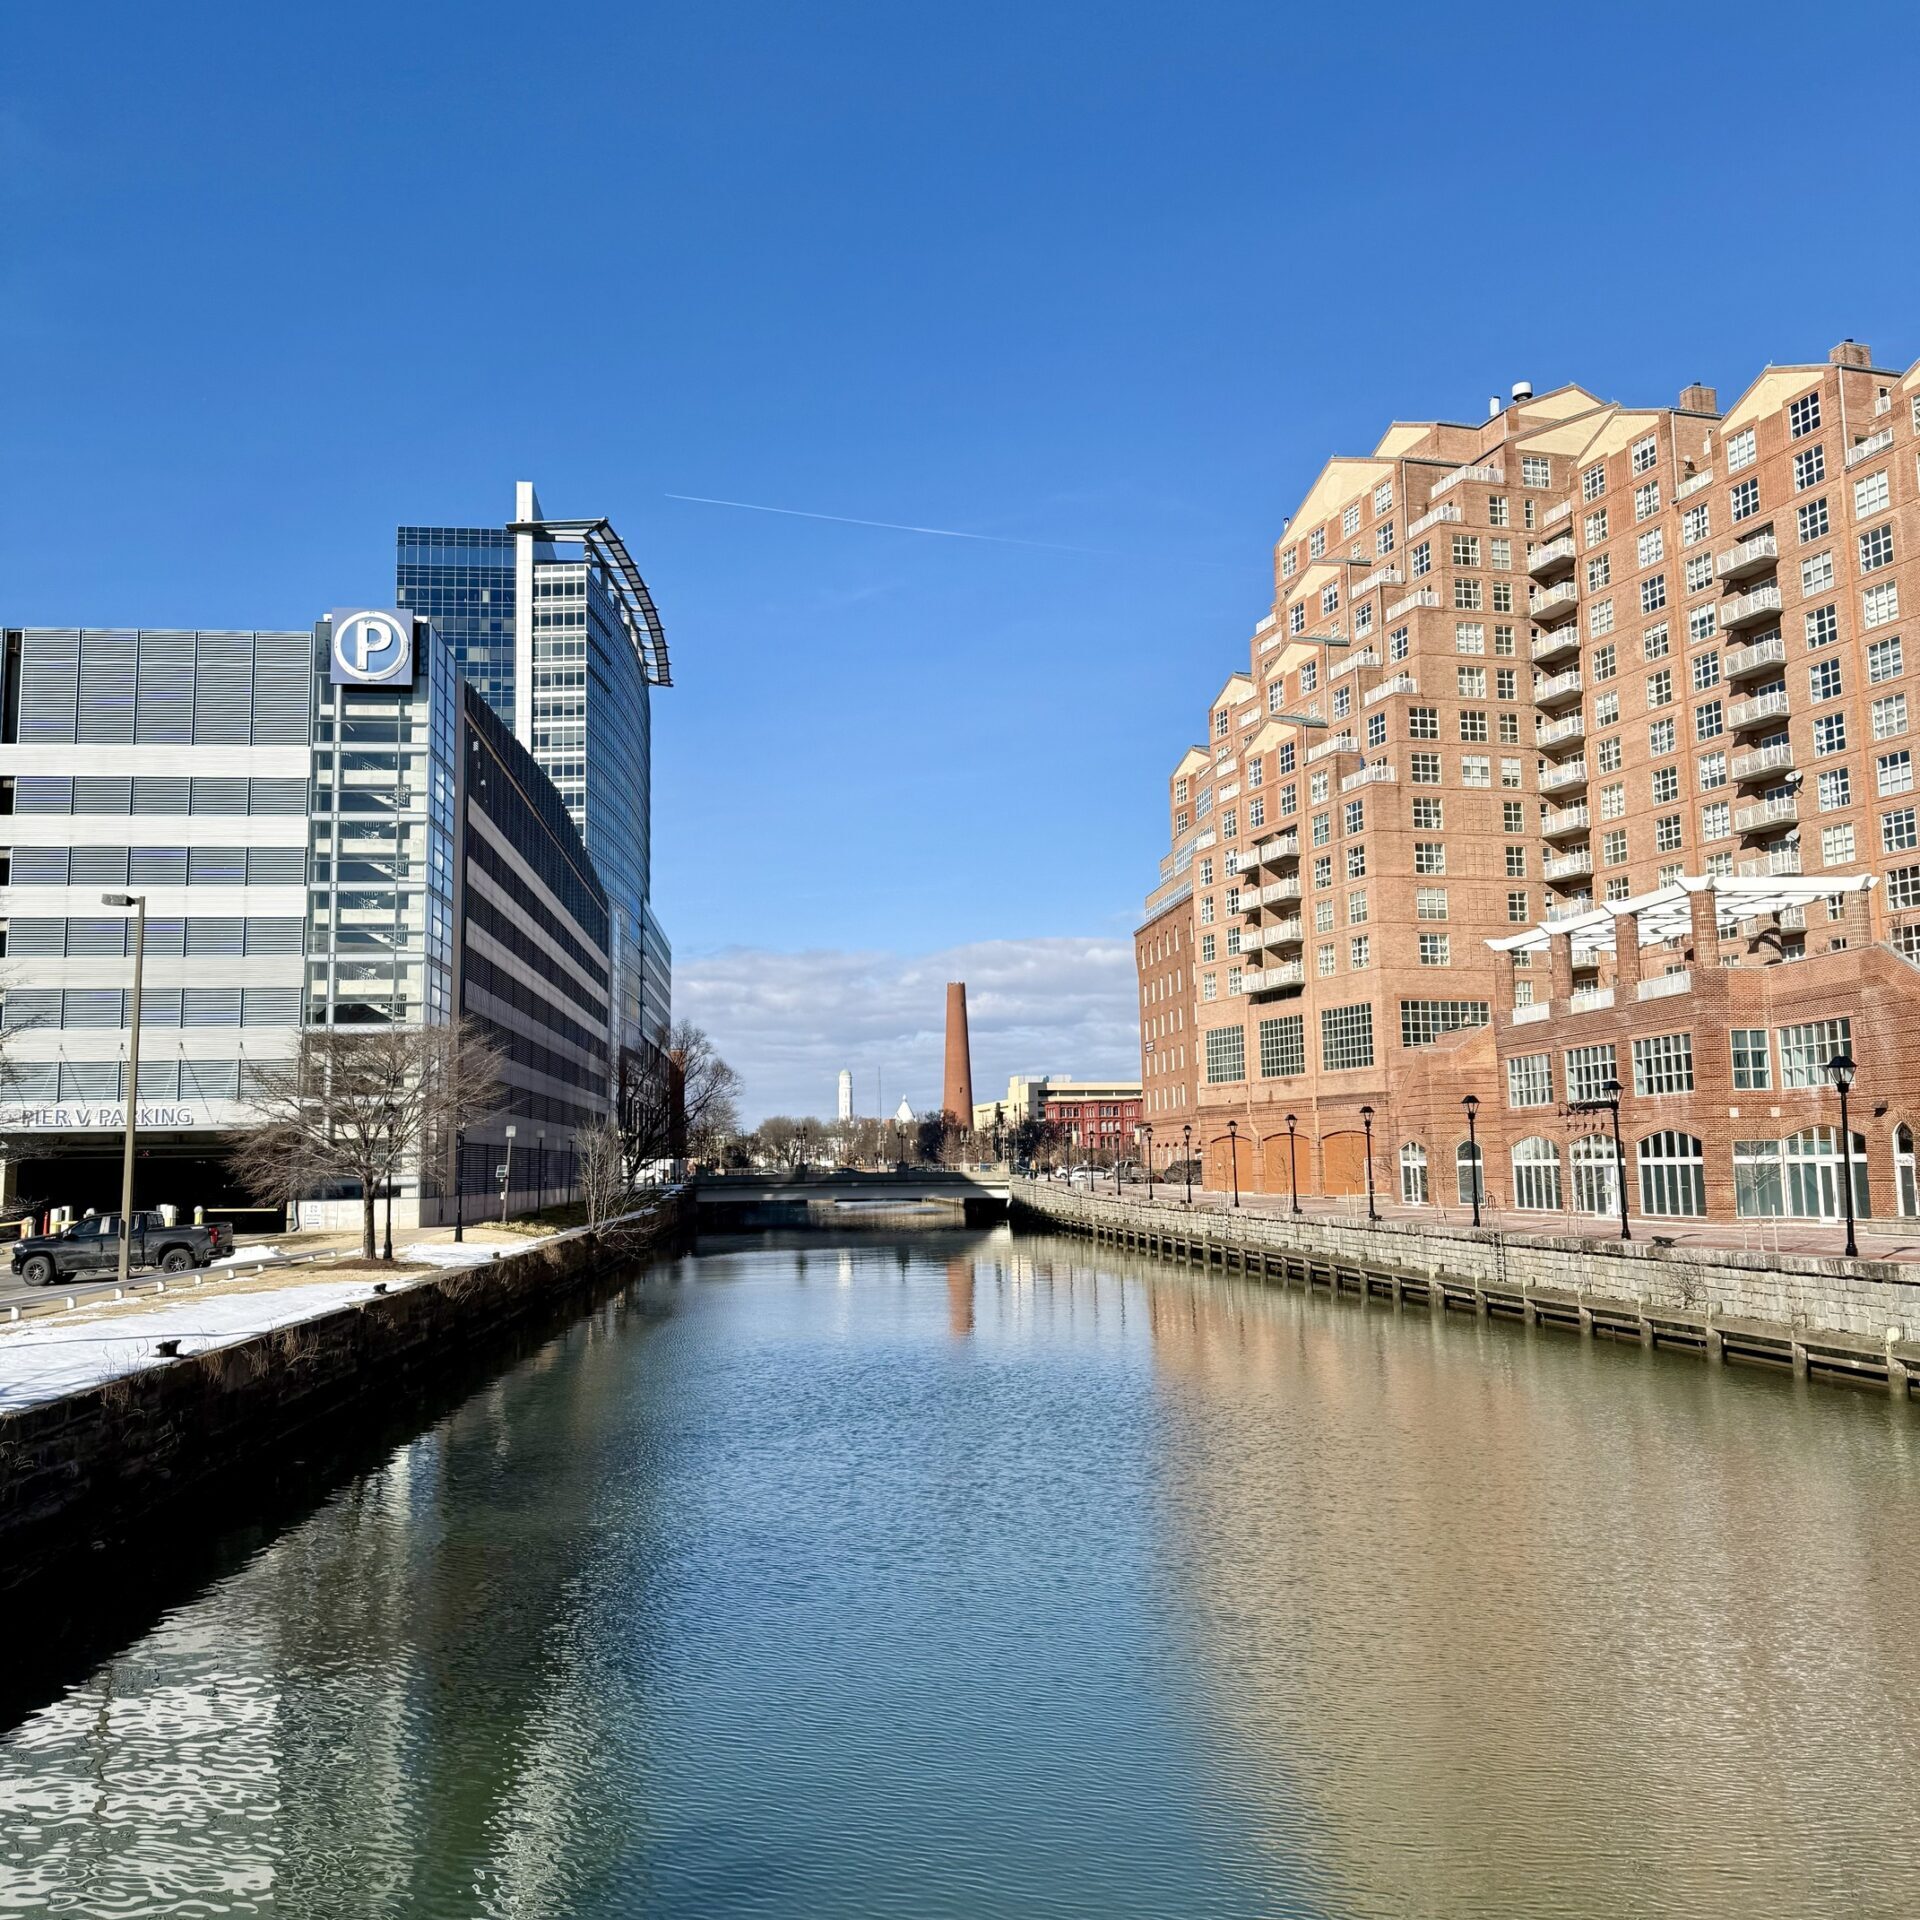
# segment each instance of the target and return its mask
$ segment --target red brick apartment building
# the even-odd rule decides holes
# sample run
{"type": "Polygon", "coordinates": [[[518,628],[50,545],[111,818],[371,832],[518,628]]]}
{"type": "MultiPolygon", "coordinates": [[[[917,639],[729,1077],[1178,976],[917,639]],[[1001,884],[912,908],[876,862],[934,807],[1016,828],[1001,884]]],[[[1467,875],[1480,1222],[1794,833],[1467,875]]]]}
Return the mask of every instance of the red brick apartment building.
{"type": "Polygon", "coordinates": [[[1625,408],[1572,385],[1537,396],[1524,386],[1480,424],[1394,423],[1369,455],[1329,460],[1276,546],[1274,602],[1169,779],[1170,850],[1137,937],[1145,1116],[1190,1115],[1213,1185],[1227,1185],[1232,1119],[1242,1187],[1287,1191],[1290,1115],[1303,1193],[1360,1192],[1369,1151],[1382,1194],[1456,1206],[1473,1185],[1464,1098],[1471,1094],[1488,1198],[1541,1211],[1617,1209],[1608,1083],[1617,1081],[1630,1207],[1649,1216],[1835,1216],[1843,1152],[1826,1062],[1846,1052],[1859,1066],[1852,1108],[1856,1196],[1876,1216],[1920,1214],[1912,1145],[1920,1117],[1920,799],[1915,777],[1920,638],[1906,633],[1920,590],[1920,370],[1887,371],[1850,340],[1821,363],[1767,368],[1723,414],[1712,389],[1687,386],[1673,407],[1625,408]]]}
{"type": "Polygon", "coordinates": [[[1043,1118],[1060,1124],[1071,1149],[1129,1159],[1136,1153],[1142,1119],[1142,1088],[1139,1083],[1050,1080],[1041,1096],[1043,1118]]]}

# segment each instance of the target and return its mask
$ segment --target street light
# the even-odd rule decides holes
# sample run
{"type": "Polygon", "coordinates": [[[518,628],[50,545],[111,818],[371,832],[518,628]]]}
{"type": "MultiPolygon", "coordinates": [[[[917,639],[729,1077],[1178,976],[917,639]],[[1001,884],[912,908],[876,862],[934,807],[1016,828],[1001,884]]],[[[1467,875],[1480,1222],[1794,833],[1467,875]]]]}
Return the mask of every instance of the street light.
{"type": "Polygon", "coordinates": [[[1365,1159],[1368,1205],[1368,1217],[1371,1223],[1379,1219],[1375,1203],[1372,1151],[1372,1123],[1375,1110],[1369,1105],[1364,1105],[1359,1109],[1365,1133],[1365,1159]]]}
{"type": "Polygon", "coordinates": [[[1153,1203],[1154,1172],[1153,1151],[1153,1138],[1154,1130],[1151,1124],[1146,1124],[1142,1129],[1146,1146],[1146,1160],[1148,1172],[1149,1204],[1153,1203]]]}
{"type": "Polygon", "coordinates": [[[1192,1165],[1190,1144],[1192,1128],[1189,1123],[1182,1128],[1183,1142],[1183,1162],[1186,1184],[1186,1204],[1191,1208],[1192,1182],[1192,1165]]]}
{"type": "Polygon", "coordinates": [[[1856,1063],[1850,1055],[1842,1053],[1829,1060],[1826,1070],[1838,1094],[1843,1156],[1843,1182],[1846,1228],[1845,1254],[1857,1258],[1848,1097],[1856,1077],[1856,1063]]]}
{"type": "Polygon", "coordinates": [[[383,1118],[386,1140],[385,1169],[385,1215],[382,1260],[389,1264],[393,1262],[392,1219],[395,1110],[390,1102],[383,1107],[383,1118]]]}
{"type": "Polygon", "coordinates": [[[137,1124],[139,1060],[146,896],[102,894],[102,904],[134,910],[134,944],[124,1136],[122,1193],[118,1236],[117,1269],[119,1284],[124,1288],[129,1281],[137,1124]]]}
{"type": "Polygon", "coordinates": [[[464,1242],[464,1218],[463,1201],[465,1138],[464,1128],[456,1130],[453,1181],[454,1185],[455,1217],[453,1236],[455,1242],[464,1242]]]}
{"type": "Polygon", "coordinates": [[[1602,1084],[1602,1093],[1610,1110],[1616,1161],[1616,1177],[1622,1241],[1632,1239],[1628,1216],[1626,1170],[1620,1132],[1619,1114],[1623,1087],[1617,1078],[1610,1078],[1602,1084]]]}
{"type": "Polygon", "coordinates": [[[1298,1198],[1297,1175],[1297,1116],[1290,1112],[1285,1116],[1288,1130],[1290,1175],[1291,1212],[1297,1215],[1302,1212],[1298,1198]]]}
{"type": "Polygon", "coordinates": [[[536,1180],[537,1186],[536,1213],[542,1211],[544,1206],[545,1157],[544,1136],[544,1129],[537,1133],[536,1180]]]}
{"type": "Polygon", "coordinates": [[[502,1226],[506,1223],[508,1196],[511,1185],[511,1169],[513,1146],[517,1128],[510,1124],[505,1128],[506,1156],[501,1172],[500,1218],[502,1226]]]}
{"type": "Polygon", "coordinates": [[[1240,1198],[1237,1175],[1237,1120],[1230,1118],[1228,1123],[1230,1142],[1230,1152],[1232,1167],[1232,1204],[1237,1209],[1240,1204],[1240,1198]]]}
{"type": "Polygon", "coordinates": [[[1480,1101],[1476,1095],[1469,1093],[1463,1097],[1461,1103],[1466,1113],[1469,1132],[1469,1175],[1471,1183],[1472,1223],[1475,1228],[1481,1227],[1481,1193],[1482,1187],[1480,1154],[1477,1143],[1476,1118],[1480,1101]]]}

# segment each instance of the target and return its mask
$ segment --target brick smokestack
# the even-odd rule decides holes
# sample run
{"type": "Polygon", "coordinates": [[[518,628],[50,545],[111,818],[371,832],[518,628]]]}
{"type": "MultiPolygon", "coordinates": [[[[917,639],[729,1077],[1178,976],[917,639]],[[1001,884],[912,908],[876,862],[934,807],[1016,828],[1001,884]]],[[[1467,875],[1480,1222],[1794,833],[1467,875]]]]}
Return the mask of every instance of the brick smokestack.
{"type": "Polygon", "coordinates": [[[947,983],[943,1110],[964,1127],[972,1125],[973,1099],[965,983],[947,983]]]}

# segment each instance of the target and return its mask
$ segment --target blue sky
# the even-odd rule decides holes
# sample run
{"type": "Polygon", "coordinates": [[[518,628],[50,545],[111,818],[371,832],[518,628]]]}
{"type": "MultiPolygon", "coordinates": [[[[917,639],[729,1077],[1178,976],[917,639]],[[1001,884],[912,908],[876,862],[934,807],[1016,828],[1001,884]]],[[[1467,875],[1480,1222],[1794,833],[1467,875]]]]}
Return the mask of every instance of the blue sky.
{"type": "Polygon", "coordinates": [[[1891,6],[1854,9],[1840,41],[1763,6],[1311,10],[1247,4],[848,4],[575,7],[549,17],[506,6],[15,10],[0,78],[0,612],[11,622],[296,625],[333,603],[387,597],[397,521],[503,521],[515,477],[535,477],[549,511],[610,513],[639,557],[668,623],[678,685],[656,705],[656,896],[675,940],[682,995],[748,1072],[750,1108],[827,1106],[838,1063],[920,1103],[938,1090],[939,958],[1026,988],[975,994],[976,1078],[1134,1065],[1125,943],[1164,836],[1161,779],[1267,604],[1272,539],[1327,453],[1367,446],[1390,416],[1473,416],[1518,377],[1661,401],[1694,378],[1734,391],[1768,359],[1812,358],[1849,333],[1900,365],[1920,355],[1907,116],[1872,72],[1906,56],[1910,21],[1891,6]],[[697,494],[1046,544],[1000,545],[686,503],[697,494]]]}

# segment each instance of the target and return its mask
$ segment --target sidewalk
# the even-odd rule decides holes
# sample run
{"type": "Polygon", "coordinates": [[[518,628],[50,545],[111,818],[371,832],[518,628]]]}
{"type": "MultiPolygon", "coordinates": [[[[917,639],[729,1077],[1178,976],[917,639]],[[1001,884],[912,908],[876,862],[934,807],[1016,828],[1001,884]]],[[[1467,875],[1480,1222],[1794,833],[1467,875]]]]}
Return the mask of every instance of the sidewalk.
{"type": "MultiPolygon", "coordinates": [[[[1721,1222],[1684,1218],[1658,1218],[1629,1213],[1633,1239],[1755,1253],[1778,1252],[1839,1257],[1845,1250],[1845,1222],[1779,1218],[1721,1222]]],[[[1550,1213],[1481,1206],[1481,1225],[1516,1239],[1573,1237],[1618,1241],[1618,1215],[1598,1216],[1564,1210],[1550,1213]]],[[[1855,1234],[1860,1259],[1920,1262],[1920,1220],[1858,1221],[1855,1234]]],[[[1375,1208],[1381,1220],[1471,1227],[1472,1209],[1461,1205],[1410,1206],[1376,1195],[1375,1208]]],[[[1299,1217],[1319,1223],[1358,1224],[1367,1220],[1367,1198],[1363,1195],[1338,1197],[1302,1196],[1299,1217]]],[[[1287,1195],[1241,1191],[1238,1203],[1241,1212],[1283,1217],[1292,1213],[1287,1195]]],[[[1234,1196],[1194,1186],[1192,1205],[1196,1211],[1231,1212],[1234,1196]]],[[[1185,1205],[1186,1186],[1154,1181],[1153,1198],[1159,1204],[1185,1205]]],[[[1147,1183],[1128,1183],[1121,1189],[1124,1200],[1145,1200],[1147,1183]]],[[[1090,1197],[1112,1200],[1115,1194],[1111,1179],[1095,1184],[1090,1197]]]]}

